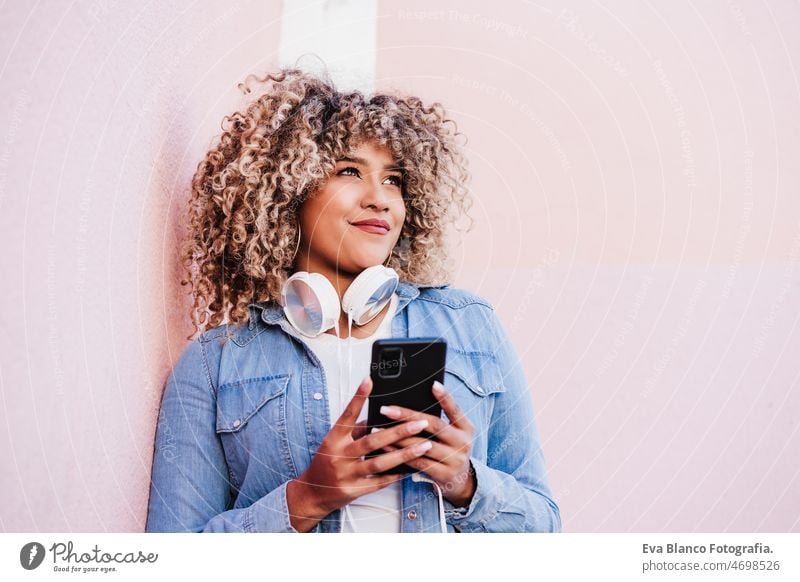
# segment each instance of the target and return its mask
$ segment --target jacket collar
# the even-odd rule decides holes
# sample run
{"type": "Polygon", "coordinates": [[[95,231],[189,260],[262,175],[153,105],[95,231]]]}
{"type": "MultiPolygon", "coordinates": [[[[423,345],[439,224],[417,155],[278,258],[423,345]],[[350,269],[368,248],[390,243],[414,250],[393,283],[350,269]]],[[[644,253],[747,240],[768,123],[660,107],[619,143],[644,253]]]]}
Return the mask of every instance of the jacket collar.
{"type": "MultiPolygon", "coordinates": [[[[283,322],[287,322],[283,308],[280,304],[274,301],[265,301],[248,305],[252,308],[249,326],[250,330],[254,327],[256,318],[259,310],[261,311],[261,318],[263,322],[272,325],[279,325],[283,322]]],[[[400,281],[396,290],[399,300],[396,313],[400,312],[414,299],[420,294],[420,289],[427,288],[441,288],[448,285],[430,285],[407,282],[400,281]]]]}

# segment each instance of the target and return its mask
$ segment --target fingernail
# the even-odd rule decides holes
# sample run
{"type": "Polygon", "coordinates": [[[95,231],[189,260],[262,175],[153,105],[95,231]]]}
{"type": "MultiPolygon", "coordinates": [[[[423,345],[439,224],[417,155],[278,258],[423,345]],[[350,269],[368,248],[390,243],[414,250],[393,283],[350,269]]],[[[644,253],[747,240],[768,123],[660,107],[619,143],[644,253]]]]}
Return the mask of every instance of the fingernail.
{"type": "Polygon", "coordinates": [[[385,429],[378,427],[374,427],[371,429],[371,433],[375,433],[385,429]]]}
{"type": "Polygon", "coordinates": [[[423,419],[409,423],[408,427],[410,432],[416,432],[423,429],[427,427],[429,423],[428,421],[423,419]]]}
{"type": "Polygon", "coordinates": [[[443,395],[445,391],[443,385],[438,381],[434,381],[433,386],[433,391],[438,395],[443,395]]]}
{"type": "Polygon", "coordinates": [[[400,415],[400,411],[396,408],[392,406],[381,406],[380,411],[381,414],[390,418],[398,418],[400,415]]]}
{"type": "Polygon", "coordinates": [[[413,451],[417,454],[422,454],[426,452],[432,448],[433,444],[429,441],[424,442],[419,444],[414,447],[413,451]]]}

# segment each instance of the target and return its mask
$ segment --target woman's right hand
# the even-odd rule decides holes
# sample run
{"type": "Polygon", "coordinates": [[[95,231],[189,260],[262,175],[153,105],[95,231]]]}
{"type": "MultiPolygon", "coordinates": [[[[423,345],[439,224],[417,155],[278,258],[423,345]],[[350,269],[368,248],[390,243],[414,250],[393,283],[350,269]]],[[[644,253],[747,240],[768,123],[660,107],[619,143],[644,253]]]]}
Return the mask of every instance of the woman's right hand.
{"type": "Polygon", "coordinates": [[[292,526],[298,531],[309,531],[326,515],[364,495],[381,489],[402,479],[404,475],[377,475],[382,472],[423,455],[431,448],[432,443],[428,441],[392,451],[366,460],[361,457],[418,433],[427,427],[428,421],[416,421],[406,422],[357,438],[360,432],[357,419],[372,389],[372,378],[368,377],[363,380],[342,414],[323,440],[306,471],[287,485],[287,500],[292,526]]]}

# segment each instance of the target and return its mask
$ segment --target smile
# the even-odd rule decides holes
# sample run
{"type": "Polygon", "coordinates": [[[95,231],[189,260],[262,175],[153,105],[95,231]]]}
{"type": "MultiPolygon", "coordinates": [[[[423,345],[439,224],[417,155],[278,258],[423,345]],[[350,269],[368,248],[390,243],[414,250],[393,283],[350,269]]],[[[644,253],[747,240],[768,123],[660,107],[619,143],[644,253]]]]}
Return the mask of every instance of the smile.
{"type": "Polygon", "coordinates": [[[374,234],[383,235],[387,234],[389,231],[388,225],[378,223],[378,221],[365,221],[363,222],[355,223],[351,223],[351,226],[358,228],[363,231],[374,234]]]}

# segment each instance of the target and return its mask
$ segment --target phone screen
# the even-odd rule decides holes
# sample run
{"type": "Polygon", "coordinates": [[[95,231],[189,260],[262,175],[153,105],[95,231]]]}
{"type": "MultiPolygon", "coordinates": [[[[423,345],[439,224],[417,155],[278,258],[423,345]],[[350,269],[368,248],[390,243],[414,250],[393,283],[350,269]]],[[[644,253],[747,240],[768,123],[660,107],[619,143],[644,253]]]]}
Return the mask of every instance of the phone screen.
{"type": "MultiPolygon", "coordinates": [[[[384,416],[379,412],[382,405],[391,405],[404,407],[441,417],[441,406],[432,392],[433,382],[437,380],[443,384],[446,359],[446,342],[441,338],[410,338],[402,339],[376,340],[373,344],[370,372],[374,387],[369,398],[368,421],[368,430],[386,428],[390,427],[401,422],[384,416]]],[[[400,465],[387,473],[403,473],[415,471],[405,465],[400,465]]],[[[434,437],[424,431],[418,435],[423,438],[434,437]]],[[[383,453],[376,451],[367,455],[367,458],[383,453]]]]}

